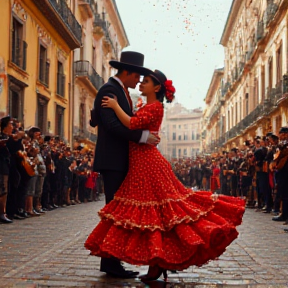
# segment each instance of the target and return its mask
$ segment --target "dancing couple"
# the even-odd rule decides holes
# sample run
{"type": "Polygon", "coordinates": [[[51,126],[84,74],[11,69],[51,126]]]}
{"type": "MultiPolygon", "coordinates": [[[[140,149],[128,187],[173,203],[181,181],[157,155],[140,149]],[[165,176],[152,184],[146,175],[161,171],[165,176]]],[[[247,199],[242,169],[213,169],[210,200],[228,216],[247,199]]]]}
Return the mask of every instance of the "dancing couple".
{"type": "Polygon", "coordinates": [[[221,195],[217,195],[207,191],[197,191],[184,187],[174,174],[170,164],[161,154],[156,147],[160,140],[157,133],[160,128],[163,116],[163,100],[169,103],[174,99],[175,88],[162,72],[158,70],[152,71],[143,67],[144,55],[136,52],[126,51],[121,54],[120,62],[113,60],[109,62],[112,67],[118,70],[117,74],[101,87],[97,95],[92,114],[91,125],[98,126],[98,139],[95,152],[94,169],[103,175],[106,204],[99,212],[101,220],[86,240],[85,247],[90,250],[90,254],[101,257],[100,271],[104,272],[111,276],[122,278],[137,278],[138,272],[125,270],[120,261],[126,262],[134,265],[149,265],[148,273],[138,277],[144,282],[156,280],[163,274],[167,279],[166,270],[183,270],[192,265],[200,266],[220,256],[231,242],[237,238],[238,233],[235,227],[241,223],[245,205],[244,201],[237,198],[221,195]],[[139,88],[143,96],[147,97],[147,103],[134,114],[128,88],[135,88],[140,79],[140,75],[144,76],[139,88]]]}

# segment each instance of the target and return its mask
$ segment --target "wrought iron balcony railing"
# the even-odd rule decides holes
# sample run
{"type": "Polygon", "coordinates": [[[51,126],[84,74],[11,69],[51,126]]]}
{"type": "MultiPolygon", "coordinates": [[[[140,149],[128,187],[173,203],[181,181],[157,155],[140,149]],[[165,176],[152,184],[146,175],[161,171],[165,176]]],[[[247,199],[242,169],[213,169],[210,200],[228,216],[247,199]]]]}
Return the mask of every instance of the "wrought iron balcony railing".
{"type": "Polygon", "coordinates": [[[73,49],[80,47],[81,43],[82,35],[82,28],[76,19],[65,0],[32,0],[39,10],[42,11],[48,21],[54,26],[57,31],[67,42],[70,48],[73,49]]]}
{"type": "Polygon", "coordinates": [[[92,65],[89,61],[77,61],[74,63],[75,75],[77,77],[88,77],[89,80],[96,89],[99,90],[100,88],[104,83],[104,81],[101,76],[97,73],[92,65]]]}
{"type": "Polygon", "coordinates": [[[257,23],[256,39],[257,42],[261,40],[264,36],[265,35],[264,30],[265,32],[264,25],[264,21],[262,20],[257,23]]]}
{"type": "Polygon", "coordinates": [[[274,0],[268,0],[266,12],[265,10],[263,18],[265,27],[268,26],[273,19],[275,15],[277,10],[278,10],[278,6],[275,2],[274,4],[274,0]]]}
{"type": "Polygon", "coordinates": [[[231,83],[229,82],[225,82],[227,83],[223,84],[222,91],[222,97],[225,96],[225,95],[228,91],[231,86],[231,83]]]}
{"type": "Polygon", "coordinates": [[[22,69],[25,70],[26,70],[27,51],[27,43],[21,39],[17,38],[15,41],[13,38],[12,47],[12,62],[22,69]]]}

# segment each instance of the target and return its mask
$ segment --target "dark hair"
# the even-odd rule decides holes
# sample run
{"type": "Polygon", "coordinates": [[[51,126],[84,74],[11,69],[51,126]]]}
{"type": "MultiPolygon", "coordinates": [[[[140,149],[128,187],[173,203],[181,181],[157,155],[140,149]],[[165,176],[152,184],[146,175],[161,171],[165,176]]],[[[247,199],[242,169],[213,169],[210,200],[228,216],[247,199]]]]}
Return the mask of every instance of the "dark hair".
{"type": "Polygon", "coordinates": [[[165,89],[164,85],[163,85],[153,77],[150,76],[151,80],[152,79],[154,86],[161,85],[161,87],[159,91],[157,92],[156,93],[156,98],[159,102],[163,103],[163,102],[165,95],[165,89]]]}

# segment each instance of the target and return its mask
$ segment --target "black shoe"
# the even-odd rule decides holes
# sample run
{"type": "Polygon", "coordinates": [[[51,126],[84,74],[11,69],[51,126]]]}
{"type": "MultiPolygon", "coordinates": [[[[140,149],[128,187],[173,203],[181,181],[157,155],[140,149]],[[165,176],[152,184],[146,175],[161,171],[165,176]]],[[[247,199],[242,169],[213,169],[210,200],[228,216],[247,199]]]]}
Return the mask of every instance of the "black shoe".
{"type": "Polygon", "coordinates": [[[13,221],[12,220],[8,218],[6,214],[1,214],[0,217],[0,223],[9,224],[9,223],[13,223],[13,221]]]}
{"type": "Polygon", "coordinates": [[[263,209],[262,213],[269,213],[270,215],[271,211],[272,210],[266,210],[268,209],[264,210],[263,209]]]}
{"type": "Polygon", "coordinates": [[[285,219],[284,218],[281,213],[279,216],[275,216],[271,219],[274,221],[283,221],[283,222],[287,220],[285,219]]]}
{"type": "Polygon", "coordinates": [[[16,213],[13,215],[13,219],[22,220],[26,218],[16,213]]]}
{"type": "Polygon", "coordinates": [[[101,270],[99,271],[104,272],[108,275],[107,276],[118,278],[127,279],[136,278],[139,273],[139,272],[132,271],[128,270],[125,270],[124,268],[118,271],[105,271],[101,270]]]}
{"type": "Polygon", "coordinates": [[[58,208],[59,206],[55,204],[52,204],[53,209],[54,208],[58,208]]]}
{"type": "Polygon", "coordinates": [[[45,210],[44,212],[42,208],[40,209],[34,209],[34,211],[40,214],[45,214],[45,210]]]}

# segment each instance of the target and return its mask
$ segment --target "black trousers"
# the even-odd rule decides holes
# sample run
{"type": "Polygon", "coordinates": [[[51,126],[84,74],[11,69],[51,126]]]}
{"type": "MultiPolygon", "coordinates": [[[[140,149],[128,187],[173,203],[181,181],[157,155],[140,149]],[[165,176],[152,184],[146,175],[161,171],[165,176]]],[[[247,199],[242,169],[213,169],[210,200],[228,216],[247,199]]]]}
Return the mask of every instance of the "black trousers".
{"type": "MultiPolygon", "coordinates": [[[[115,194],[126,177],[127,171],[120,171],[104,170],[106,171],[101,171],[101,173],[103,177],[104,186],[105,198],[106,204],[113,200],[115,194]]],[[[107,272],[117,272],[118,269],[121,268],[120,260],[115,258],[101,258],[100,269],[100,271],[107,272]]]]}

